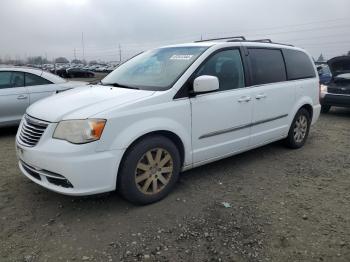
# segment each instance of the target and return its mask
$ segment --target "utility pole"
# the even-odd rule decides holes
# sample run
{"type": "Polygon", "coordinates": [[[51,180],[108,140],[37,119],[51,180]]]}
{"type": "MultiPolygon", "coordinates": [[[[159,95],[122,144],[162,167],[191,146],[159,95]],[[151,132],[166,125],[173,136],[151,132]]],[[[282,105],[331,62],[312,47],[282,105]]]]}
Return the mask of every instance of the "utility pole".
{"type": "Polygon", "coordinates": [[[76,48],[74,48],[74,58],[76,61],[76,48]]]}
{"type": "Polygon", "coordinates": [[[119,65],[121,63],[122,55],[121,49],[121,45],[119,44],[118,43],[119,53],[119,65]]]}
{"type": "Polygon", "coordinates": [[[84,38],[84,34],[82,31],[82,46],[83,56],[83,60],[85,60],[85,49],[84,38]]]}

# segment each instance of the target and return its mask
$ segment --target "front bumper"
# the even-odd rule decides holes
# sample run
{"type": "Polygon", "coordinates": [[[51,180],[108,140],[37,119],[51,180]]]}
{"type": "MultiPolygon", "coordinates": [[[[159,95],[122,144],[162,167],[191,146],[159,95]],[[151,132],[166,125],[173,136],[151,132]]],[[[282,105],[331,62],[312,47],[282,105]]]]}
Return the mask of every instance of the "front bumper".
{"type": "Polygon", "coordinates": [[[327,93],[323,93],[321,99],[321,105],[325,105],[343,107],[350,107],[350,95],[337,94],[327,93]]]}
{"type": "Polygon", "coordinates": [[[67,195],[77,195],[75,196],[96,194],[115,190],[118,168],[123,154],[123,150],[115,150],[99,152],[96,151],[97,142],[81,145],[75,145],[62,140],[52,139],[52,133],[54,127],[50,125],[47,129],[36,146],[32,147],[28,147],[21,145],[18,141],[18,134],[16,140],[16,150],[19,161],[19,167],[22,173],[34,182],[50,190],[67,195]]]}

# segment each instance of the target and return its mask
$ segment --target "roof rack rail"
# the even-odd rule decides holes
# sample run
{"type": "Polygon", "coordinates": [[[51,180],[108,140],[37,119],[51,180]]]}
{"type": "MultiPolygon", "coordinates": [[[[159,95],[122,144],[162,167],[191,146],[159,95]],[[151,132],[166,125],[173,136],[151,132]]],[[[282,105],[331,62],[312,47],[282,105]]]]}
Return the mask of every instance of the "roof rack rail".
{"type": "Polygon", "coordinates": [[[202,42],[215,41],[226,40],[226,42],[253,42],[268,43],[282,45],[288,46],[292,46],[293,48],[293,45],[289,44],[280,43],[274,42],[270,39],[264,39],[248,40],[243,36],[232,36],[234,37],[229,37],[217,38],[207,39],[195,41],[195,43],[202,42]]]}
{"type": "Polygon", "coordinates": [[[244,41],[247,39],[243,36],[232,36],[234,37],[229,37],[217,38],[207,39],[194,41],[197,42],[195,43],[200,42],[216,41],[221,40],[227,40],[240,39],[244,41]]]}
{"type": "Polygon", "coordinates": [[[255,40],[250,40],[248,41],[254,42],[258,42],[269,43],[273,43],[271,39],[259,39],[255,40]]]}
{"type": "Polygon", "coordinates": [[[271,42],[274,44],[282,45],[294,47],[294,45],[290,44],[281,43],[275,42],[271,42]]]}
{"type": "Polygon", "coordinates": [[[253,42],[268,43],[282,45],[294,47],[293,45],[289,44],[280,43],[274,42],[270,39],[259,39],[255,40],[246,40],[246,42],[253,42]]]}

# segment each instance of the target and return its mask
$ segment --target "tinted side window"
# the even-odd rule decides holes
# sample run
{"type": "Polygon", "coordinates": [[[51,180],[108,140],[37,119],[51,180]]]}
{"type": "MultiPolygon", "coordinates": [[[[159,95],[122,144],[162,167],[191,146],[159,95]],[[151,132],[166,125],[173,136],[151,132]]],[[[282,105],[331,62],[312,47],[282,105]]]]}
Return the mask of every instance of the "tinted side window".
{"type": "Polygon", "coordinates": [[[11,72],[0,72],[0,89],[8,88],[12,87],[11,84],[11,72]]]}
{"type": "Polygon", "coordinates": [[[226,50],[217,53],[210,57],[199,69],[196,75],[196,77],[203,75],[209,75],[218,77],[219,81],[219,90],[228,90],[233,89],[240,88],[244,87],[244,72],[241,57],[239,50],[226,50]]]}
{"type": "Polygon", "coordinates": [[[13,87],[23,87],[24,85],[24,73],[22,72],[12,72],[11,85],[13,87]]]}
{"type": "Polygon", "coordinates": [[[316,76],[315,73],[313,65],[309,57],[303,52],[295,50],[291,50],[285,49],[283,52],[285,58],[287,70],[288,78],[289,80],[293,80],[307,78],[311,78],[316,76]]]}
{"type": "Polygon", "coordinates": [[[249,56],[252,69],[252,77],[253,85],[257,85],[277,82],[286,81],[286,71],[283,56],[281,51],[276,49],[267,49],[249,48],[249,56]]]}
{"type": "Polygon", "coordinates": [[[25,85],[27,86],[44,85],[48,84],[52,84],[51,82],[43,78],[33,74],[27,73],[25,75],[25,85]]]}

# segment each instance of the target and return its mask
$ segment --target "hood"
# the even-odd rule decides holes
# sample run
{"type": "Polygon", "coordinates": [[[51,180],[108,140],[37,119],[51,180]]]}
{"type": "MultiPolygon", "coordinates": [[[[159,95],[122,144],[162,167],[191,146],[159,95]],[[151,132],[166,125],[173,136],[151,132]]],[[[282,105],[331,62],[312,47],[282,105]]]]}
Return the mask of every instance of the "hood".
{"type": "Polygon", "coordinates": [[[63,92],[38,101],[32,105],[27,110],[27,114],[33,117],[50,122],[57,122],[61,120],[72,119],[84,119],[103,111],[115,107],[153,95],[155,92],[151,91],[128,89],[107,86],[93,85],[79,87],[63,92]]]}
{"type": "Polygon", "coordinates": [[[338,56],[340,57],[335,57],[327,61],[328,65],[333,76],[334,77],[341,74],[350,73],[350,56],[338,56]]]}

